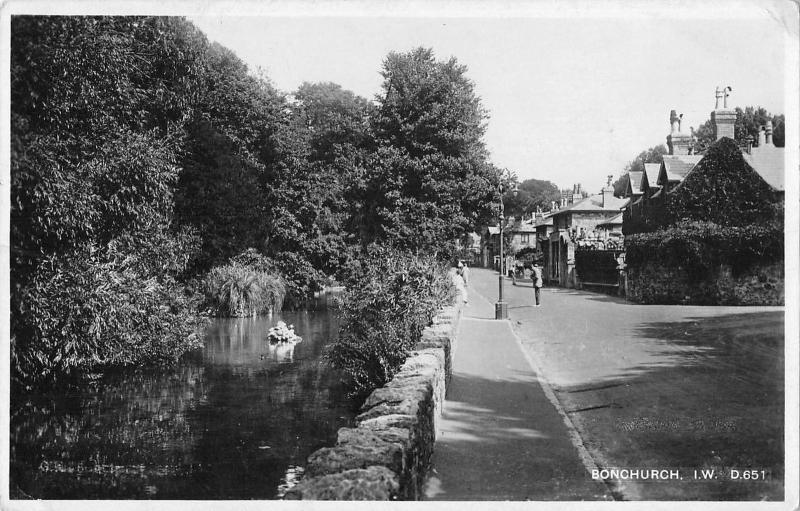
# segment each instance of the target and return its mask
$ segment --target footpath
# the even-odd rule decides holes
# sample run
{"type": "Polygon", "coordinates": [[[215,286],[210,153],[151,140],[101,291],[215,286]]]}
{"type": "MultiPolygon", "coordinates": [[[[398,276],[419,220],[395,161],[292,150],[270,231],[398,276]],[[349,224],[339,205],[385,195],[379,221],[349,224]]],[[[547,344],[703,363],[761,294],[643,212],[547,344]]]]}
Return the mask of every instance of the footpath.
{"type": "Polygon", "coordinates": [[[471,285],[469,291],[470,302],[464,309],[459,329],[452,379],[448,388],[439,436],[435,445],[430,475],[425,488],[425,500],[457,501],[462,500],[536,500],[543,501],[566,500],[613,500],[605,483],[590,478],[591,459],[579,445],[579,438],[555,406],[552,391],[540,381],[532,363],[507,320],[494,320],[494,305],[471,285]]]}

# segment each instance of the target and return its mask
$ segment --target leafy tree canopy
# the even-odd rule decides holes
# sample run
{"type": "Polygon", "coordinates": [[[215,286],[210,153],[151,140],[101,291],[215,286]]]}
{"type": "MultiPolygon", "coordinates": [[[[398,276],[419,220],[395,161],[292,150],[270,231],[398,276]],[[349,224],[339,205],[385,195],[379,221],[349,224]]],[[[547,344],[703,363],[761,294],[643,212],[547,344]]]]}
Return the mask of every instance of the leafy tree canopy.
{"type": "Polygon", "coordinates": [[[480,219],[490,217],[499,174],[489,163],[483,141],[486,115],[472,83],[466,76],[466,68],[453,58],[444,62],[435,60],[432,49],[418,48],[407,53],[390,53],[383,65],[383,93],[378,99],[378,107],[373,118],[373,125],[380,147],[370,168],[363,197],[366,242],[381,238],[409,250],[442,250],[443,242],[460,238],[478,224],[480,219]]]}
{"type": "MultiPolygon", "coordinates": [[[[754,146],[758,146],[758,137],[761,126],[765,126],[770,119],[773,124],[773,142],[776,147],[785,147],[785,118],[784,114],[772,115],[762,107],[748,106],[744,110],[739,107],[735,107],[736,117],[734,128],[735,141],[743,144],[749,134],[754,138],[754,146]]],[[[715,136],[713,123],[710,119],[693,131],[694,139],[694,153],[704,152],[706,148],[715,142],[715,136]]]]}
{"type": "Polygon", "coordinates": [[[519,184],[516,198],[512,193],[507,193],[504,199],[507,213],[514,216],[528,215],[539,209],[546,211],[550,209],[552,201],[559,202],[561,197],[560,189],[550,181],[534,179],[528,179],[519,184]]]}

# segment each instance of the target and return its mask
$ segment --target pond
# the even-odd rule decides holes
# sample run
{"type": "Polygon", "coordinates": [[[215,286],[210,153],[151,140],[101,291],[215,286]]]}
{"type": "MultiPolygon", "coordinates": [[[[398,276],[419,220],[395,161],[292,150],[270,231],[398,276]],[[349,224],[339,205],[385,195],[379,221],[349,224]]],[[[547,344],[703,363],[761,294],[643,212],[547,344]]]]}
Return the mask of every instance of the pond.
{"type": "Polygon", "coordinates": [[[203,352],[192,354],[175,367],[132,371],[105,376],[84,390],[14,398],[11,420],[10,443],[12,498],[87,499],[277,499],[301,477],[307,456],[318,448],[335,443],[337,429],[352,425],[355,406],[348,398],[339,374],[321,362],[322,347],[336,337],[339,325],[333,312],[320,311],[277,314],[263,318],[215,320],[207,330],[203,352]],[[293,325],[303,341],[292,348],[274,349],[266,340],[266,331],[280,320],[293,325]]]}

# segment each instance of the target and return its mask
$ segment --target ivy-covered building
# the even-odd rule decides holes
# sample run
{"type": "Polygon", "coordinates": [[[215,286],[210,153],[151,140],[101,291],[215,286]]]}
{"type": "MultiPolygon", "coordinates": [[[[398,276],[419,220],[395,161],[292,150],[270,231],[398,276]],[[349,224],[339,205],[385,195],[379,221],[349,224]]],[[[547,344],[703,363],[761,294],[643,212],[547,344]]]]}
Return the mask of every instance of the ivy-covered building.
{"type": "Polygon", "coordinates": [[[647,202],[629,205],[624,214],[629,285],[628,296],[649,303],[777,304],[783,302],[783,215],[784,189],[784,149],[773,145],[771,124],[763,125],[756,147],[751,139],[742,147],[733,140],[735,113],[725,107],[711,112],[717,139],[702,155],[682,154],[666,154],[659,170],[657,192],[643,195],[647,202]]]}

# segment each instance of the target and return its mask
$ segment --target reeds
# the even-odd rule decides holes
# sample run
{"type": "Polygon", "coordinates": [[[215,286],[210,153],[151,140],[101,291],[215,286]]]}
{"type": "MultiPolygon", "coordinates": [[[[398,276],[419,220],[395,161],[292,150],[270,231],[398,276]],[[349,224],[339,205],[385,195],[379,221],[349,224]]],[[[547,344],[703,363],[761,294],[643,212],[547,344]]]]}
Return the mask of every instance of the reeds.
{"type": "Polygon", "coordinates": [[[254,316],[267,313],[281,309],[286,293],[286,287],[284,281],[281,277],[240,264],[232,263],[212,269],[207,276],[204,284],[204,288],[207,304],[215,315],[222,316],[241,317],[254,316]]]}

